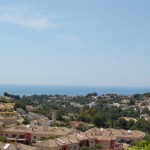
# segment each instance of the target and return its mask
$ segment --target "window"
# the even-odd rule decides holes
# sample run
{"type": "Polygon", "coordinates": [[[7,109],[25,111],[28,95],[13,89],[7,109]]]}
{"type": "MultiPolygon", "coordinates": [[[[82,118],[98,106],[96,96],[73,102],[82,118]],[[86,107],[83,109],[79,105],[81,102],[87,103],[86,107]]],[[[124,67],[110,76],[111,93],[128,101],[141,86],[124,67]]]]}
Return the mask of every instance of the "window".
{"type": "Polygon", "coordinates": [[[20,135],[20,138],[23,139],[25,138],[25,135],[20,135]]]}
{"type": "Polygon", "coordinates": [[[7,137],[8,135],[9,134],[4,135],[7,137]]]}
{"type": "Polygon", "coordinates": [[[15,138],[17,135],[16,134],[12,134],[12,138],[15,138]]]}
{"type": "Polygon", "coordinates": [[[46,140],[46,137],[41,137],[41,140],[46,140]]]}
{"type": "Polygon", "coordinates": [[[36,139],[36,136],[34,136],[34,139],[36,139]]]}

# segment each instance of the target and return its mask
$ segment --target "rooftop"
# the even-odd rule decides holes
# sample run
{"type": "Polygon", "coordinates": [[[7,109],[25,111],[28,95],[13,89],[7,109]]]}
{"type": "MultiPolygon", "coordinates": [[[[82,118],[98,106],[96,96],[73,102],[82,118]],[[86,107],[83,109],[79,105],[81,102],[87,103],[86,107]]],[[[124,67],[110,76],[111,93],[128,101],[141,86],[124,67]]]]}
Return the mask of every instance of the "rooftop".
{"type": "Polygon", "coordinates": [[[7,132],[20,133],[30,133],[34,135],[56,135],[61,136],[69,134],[74,132],[75,130],[73,128],[59,127],[42,126],[36,126],[38,125],[34,126],[26,125],[23,125],[19,126],[13,127],[3,130],[3,132],[7,132]]]}
{"type": "Polygon", "coordinates": [[[15,105],[15,103],[0,103],[0,109],[13,109],[15,105]]]}
{"type": "Polygon", "coordinates": [[[73,143],[73,144],[78,143],[83,140],[94,139],[105,141],[116,140],[117,138],[126,139],[139,139],[145,136],[145,133],[140,131],[135,130],[135,131],[126,130],[118,129],[113,129],[109,128],[107,129],[100,128],[102,129],[96,128],[92,128],[85,132],[77,132],[69,135],[63,136],[60,137],[52,140],[48,140],[41,142],[40,142],[33,144],[33,145],[41,147],[49,147],[49,148],[62,146],[65,145],[69,145],[73,143]]]}
{"type": "Polygon", "coordinates": [[[131,130],[115,129],[109,128],[105,129],[101,128],[102,129],[97,128],[94,128],[90,129],[86,131],[87,135],[91,135],[97,138],[97,139],[108,140],[119,138],[126,139],[140,139],[144,137],[145,135],[145,133],[137,130],[131,130]]]}
{"type": "Polygon", "coordinates": [[[19,150],[23,150],[21,149],[26,150],[37,150],[37,148],[30,146],[22,144],[16,144],[2,143],[0,141],[0,149],[3,150],[16,150],[17,147],[18,149],[19,150]]]}
{"type": "Polygon", "coordinates": [[[89,139],[90,138],[86,137],[86,134],[82,132],[83,133],[75,133],[68,135],[53,139],[52,141],[52,139],[41,142],[38,142],[32,145],[46,147],[50,147],[48,148],[52,147],[56,147],[60,146],[73,144],[78,143],[80,143],[78,142],[85,139],[89,139]]]}

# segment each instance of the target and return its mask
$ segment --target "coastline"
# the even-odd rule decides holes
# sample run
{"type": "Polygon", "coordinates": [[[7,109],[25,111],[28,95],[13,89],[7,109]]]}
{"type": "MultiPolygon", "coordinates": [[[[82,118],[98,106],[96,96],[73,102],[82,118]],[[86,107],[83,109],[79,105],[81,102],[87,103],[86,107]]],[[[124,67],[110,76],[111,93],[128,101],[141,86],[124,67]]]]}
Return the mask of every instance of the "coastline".
{"type": "Polygon", "coordinates": [[[141,94],[150,92],[150,87],[113,87],[106,87],[82,86],[59,86],[41,85],[0,85],[0,95],[2,96],[4,92],[7,92],[11,94],[23,96],[24,95],[28,95],[28,96],[36,94],[39,95],[55,95],[57,94],[62,95],[75,96],[79,96],[83,95],[84,96],[88,93],[96,92],[99,96],[104,95],[102,94],[107,94],[111,93],[121,95],[126,95],[141,94]]]}

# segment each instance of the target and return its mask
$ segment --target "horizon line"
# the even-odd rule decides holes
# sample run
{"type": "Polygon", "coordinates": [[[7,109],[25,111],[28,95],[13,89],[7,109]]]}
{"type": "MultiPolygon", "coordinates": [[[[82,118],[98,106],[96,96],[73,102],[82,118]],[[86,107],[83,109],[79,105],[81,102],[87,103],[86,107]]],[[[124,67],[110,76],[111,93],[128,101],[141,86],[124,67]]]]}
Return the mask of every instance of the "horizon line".
{"type": "Polygon", "coordinates": [[[117,86],[113,85],[115,86],[109,85],[111,86],[99,85],[58,85],[44,84],[12,84],[14,83],[9,84],[5,83],[7,84],[1,84],[0,86],[49,86],[58,87],[56,86],[65,87],[90,87],[105,88],[150,88],[150,86],[117,86]]]}

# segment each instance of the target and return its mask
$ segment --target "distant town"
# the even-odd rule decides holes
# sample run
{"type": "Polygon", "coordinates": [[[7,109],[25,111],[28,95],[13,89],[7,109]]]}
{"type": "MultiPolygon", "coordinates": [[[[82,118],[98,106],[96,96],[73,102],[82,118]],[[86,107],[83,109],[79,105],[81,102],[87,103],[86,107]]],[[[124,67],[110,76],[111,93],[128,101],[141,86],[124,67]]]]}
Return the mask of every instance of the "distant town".
{"type": "Polygon", "coordinates": [[[150,93],[136,94],[130,96],[126,95],[109,94],[98,96],[97,93],[88,93],[84,96],[53,95],[41,95],[23,96],[15,95],[5,92],[3,96],[0,97],[0,149],[5,150],[76,150],[91,150],[95,149],[116,150],[123,150],[134,147],[141,142],[150,143],[150,93]]]}

